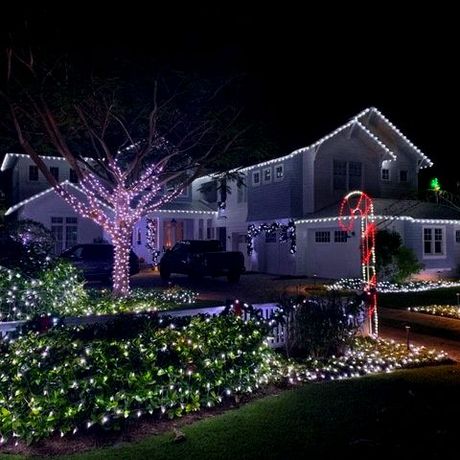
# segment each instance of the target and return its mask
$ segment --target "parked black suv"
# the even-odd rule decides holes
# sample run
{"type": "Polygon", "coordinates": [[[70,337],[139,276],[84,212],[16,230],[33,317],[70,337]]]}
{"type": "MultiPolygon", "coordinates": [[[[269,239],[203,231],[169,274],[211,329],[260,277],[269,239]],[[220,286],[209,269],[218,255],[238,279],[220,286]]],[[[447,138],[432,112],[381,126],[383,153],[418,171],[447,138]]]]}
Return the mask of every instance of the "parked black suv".
{"type": "Polygon", "coordinates": [[[165,280],[169,279],[170,275],[174,273],[186,274],[192,277],[199,278],[206,275],[217,276],[226,275],[229,282],[237,282],[241,274],[245,271],[244,260],[244,255],[238,251],[229,252],[224,250],[219,240],[185,240],[178,243],[164,254],[160,261],[160,276],[165,280]]]}
{"type": "MultiPolygon", "coordinates": [[[[89,280],[91,279],[102,280],[109,280],[112,275],[114,259],[113,260],[114,253],[112,244],[95,243],[93,244],[80,244],[68,249],[61,254],[61,257],[69,261],[83,272],[85,278],[89,280]]],[[[139,260],[136,254],[131,249],[130,256],[130,276],[138,273],[140,269],[139,260]]]]}

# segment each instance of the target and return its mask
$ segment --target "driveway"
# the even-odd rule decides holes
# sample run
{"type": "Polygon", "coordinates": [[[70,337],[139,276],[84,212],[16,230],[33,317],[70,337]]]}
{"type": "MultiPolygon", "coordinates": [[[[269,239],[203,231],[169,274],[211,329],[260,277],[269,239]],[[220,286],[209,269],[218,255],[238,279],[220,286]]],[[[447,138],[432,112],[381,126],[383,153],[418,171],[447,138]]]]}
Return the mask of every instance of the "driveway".
{"type": "MultiPolygon", "coordinates": [[[[311,279],[304,277],[294,277],[253,273],[242,274],[239,283],[230,284],[224,276],[215,278],[205,277],[200,280],[192,280],[184,275],[172,275],[169,284],[191,289],[199,293],[199,299],[215,301],[219,304],[224,303],[226,299],[238,299],[251,303],[259,303],[275,301],[284,293],[291,295],[302,294],[320,287],[323,281],[318,279],[311,279]]],[[[156,271],[146,270],[132,277],[132,288],[149,288],[167,287],[168,283],[164,282],[156,271]]]]}

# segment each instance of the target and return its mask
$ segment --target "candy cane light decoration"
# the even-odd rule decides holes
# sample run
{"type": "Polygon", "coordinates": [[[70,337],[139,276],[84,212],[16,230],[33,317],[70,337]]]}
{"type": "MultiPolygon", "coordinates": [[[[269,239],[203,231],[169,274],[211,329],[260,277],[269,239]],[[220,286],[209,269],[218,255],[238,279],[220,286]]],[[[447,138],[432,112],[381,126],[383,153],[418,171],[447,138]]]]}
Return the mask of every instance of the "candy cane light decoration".
{"type": "Polygon", "coordinates": [[[354,221],[359,218],[361,223],[361,241],[360,247],[363,290],[369,296],[368,305],[369,333],[378,336],[377,294],[376,289],[377,284],[376,269],[375,240],[376,226],[373,218],[374,214],[373,201],[367,194],[361,191],[352,191],[343,198],[340,208],[339,217],[339,222],[340,228],[348,233],[352,231],[354,227],[354,221]]]}

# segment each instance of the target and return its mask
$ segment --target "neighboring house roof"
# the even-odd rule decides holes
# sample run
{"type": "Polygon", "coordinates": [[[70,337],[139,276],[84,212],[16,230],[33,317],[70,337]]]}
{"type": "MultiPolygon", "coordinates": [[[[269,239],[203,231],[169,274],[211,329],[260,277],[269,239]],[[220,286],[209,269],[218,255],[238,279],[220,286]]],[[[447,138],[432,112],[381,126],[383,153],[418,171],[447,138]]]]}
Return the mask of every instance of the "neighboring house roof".
{"type": "MultiPolygon", "coordinates": [[[[399,220],[405,220],[417,222],[424,222],[451,221],[460,222],[460,211],[448,206],[431,202],[426,202],[415,200],[401,200],[378,198],[373,198],[374,208],[374,214],[378,219],[399,220]]],[[[308,223],[338,220],[338,216],[340,205],[340,201],[335,204],[324,208],[303,218],[298,220],[297,223],[308,223]]]]}
{"type": "Polygon", "coordinates": [[[393,147],[387,141],[388,136],[383,132],[381,127],[373,123],[373,117],[378,118],[387,127],[387,131],[391,131],[395,137],[411,151],[421,159],[420,166],[421,168],[433,166],[433,162],[417,147],[393,124],[375,107],[369,107],[351,118],[349,121],[310,145],[296,150],[287,155],[252,165],[247,167],[235,169],[241,171],[246,171],[257,167],[261,167],[286,160],[306,151],[317,148],[324,142],[339,134],[346,129],[356,125],[370,140],[377,144],[379,148],[383,150],[389,155],[390,159],[396,159],[396,154],[393,147]]]}
{"type": "MultiPolygon", "coordinates": [[[[14,166],[15,162],[18,158],[22,158],[31,157],[27,154],[15,153],[6,153],[1,166],[0,171],[4,171],[14,166]]],[[[60,156],[42,155],[40,157],[45,160],[47,159],[56,160],[67,161],[62,157],[60,156]]],[[[87,161],[92,159],[90,158],[84,158],[87,161]]]]}
{"type": "MultiPolygon", "coordinates": [[[[162,207],[153,212],[162,212],[169,213],[180,212],[190,214],[215,214],[217,211],[202,201],[195,200],[191,202],[172,202],[164,204],[162,207]]],[[[6,216],[16,211],[25,205],[51,192],[54,192],[54,188],[52,187],[25,199],[9,208],[5,213],[6,216]]],[[[85,194],[78,186],[68,181],[65,181],[60,184],[68,186],[81,193],[85,194]]],[[[104,206],[111,210],[110,207],[104,204],[104,206]]]]}

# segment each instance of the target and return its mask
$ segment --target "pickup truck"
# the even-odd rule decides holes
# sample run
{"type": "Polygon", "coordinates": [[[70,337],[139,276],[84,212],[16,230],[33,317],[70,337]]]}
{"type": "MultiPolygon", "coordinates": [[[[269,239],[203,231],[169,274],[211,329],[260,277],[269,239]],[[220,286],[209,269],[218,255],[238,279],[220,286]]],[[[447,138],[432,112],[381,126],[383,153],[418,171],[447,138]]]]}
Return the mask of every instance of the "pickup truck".
{"type": "Polygon", "coordinates": [[[193,278],[200,278],[206,275],[217,276],[226,275],[229,282],[238,282],[241,274],[245,271],[243,253],[238,251],[225,251],[219,240],[184,240],[176,244],[172,249],[168,249],[161,259],[159,265],[160,271],[160,275],[163,280],[168,280],[172,273],[186,274],[193,278]]]}

